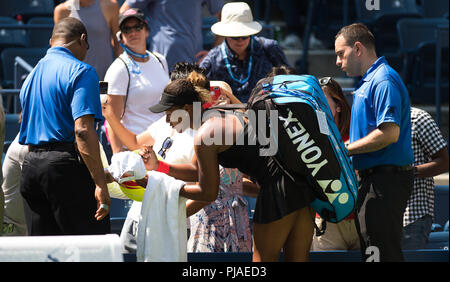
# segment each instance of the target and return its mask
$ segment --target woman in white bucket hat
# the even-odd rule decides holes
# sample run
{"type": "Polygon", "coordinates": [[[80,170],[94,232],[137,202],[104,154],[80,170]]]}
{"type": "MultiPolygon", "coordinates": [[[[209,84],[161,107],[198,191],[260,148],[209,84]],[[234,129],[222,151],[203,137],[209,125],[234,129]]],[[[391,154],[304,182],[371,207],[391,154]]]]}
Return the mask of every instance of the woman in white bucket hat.
{"type": "Polygon", "coordinates": [[[244,103],[248,100],[251,91],[259,80],[264,77],[275,66],[288,65],[287,60],[282,50],[275,40],[254,36],[262,30],[262,25],[255,21],[254,22],[251,10],[247,3],[243,2],[232,2],[224,5],[221,14],[221,20],[213,25],[211,29],[214,34],[225,37],[224,42],[211,50],[201,63],[200,66],[206,69],[206,73],[209,79],[214,80],[226,81],[231,87],[234,95],[244,103]]]}

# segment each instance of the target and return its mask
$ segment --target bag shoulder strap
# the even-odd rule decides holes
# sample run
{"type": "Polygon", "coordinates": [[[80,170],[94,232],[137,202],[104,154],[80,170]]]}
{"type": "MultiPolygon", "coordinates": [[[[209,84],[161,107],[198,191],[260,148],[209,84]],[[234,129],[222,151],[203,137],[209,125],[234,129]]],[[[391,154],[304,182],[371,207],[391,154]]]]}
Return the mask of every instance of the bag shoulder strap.
{"type": "Polygon", "coordinates": [[[118,59],[120,59],[124,64],[127,71],[128,76],[128,80],[126,94],[124,104],[123,111],[121,116],[121,120],[123,118],[125,111],[127,101],[128,97],[129,90],[131,77],[130,78],[130,73],[127,65],[125,61],[119,56],[118,59]]]}
{"type": "Polygon", "coordinates": [[[149,51],[158,61],[163,69],[163,70],[167,71],[164,66],[164,65],[161,60],[159,56],[157,54],[160,54],[158,53],[156,54],[156,53],[149,51]]]}

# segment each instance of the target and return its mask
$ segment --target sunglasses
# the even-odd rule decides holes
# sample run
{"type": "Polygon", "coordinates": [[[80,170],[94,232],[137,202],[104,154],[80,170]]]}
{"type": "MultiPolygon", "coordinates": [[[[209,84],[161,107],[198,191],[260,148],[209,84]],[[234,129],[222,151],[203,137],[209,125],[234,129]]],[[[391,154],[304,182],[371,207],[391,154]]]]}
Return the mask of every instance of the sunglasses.
{"type": "Polygon", "coordinates": [[[251,36],[244,36],[242,37],[229,37],[230,39],[235,40],[245,40],[249,38],[251,36]]]}
{"type": "Polygon", "coordinates": [[[164,141],[161,148],[158,153],[164,160],[166,156],[166,151],[172,146],[173,142],[173,140],[169,137],[167,137],[164,141]]]}
{"type": "Polygon", "coordinates": [[[124,34],[128,34],[132,32],[132,30],[134,30],[138,32],[142,30],[144,28],[145,24],[144,23],[141,23],[137,24],[133,26],[123,26],[121,29],[121,30],[124,34]]]}
{"type": "Polygon", "coordinates": [[[319,83],[321,86],[325,86],[329,84],[332,78],[333,77],[324,77],[319,79],[319,83]]]}

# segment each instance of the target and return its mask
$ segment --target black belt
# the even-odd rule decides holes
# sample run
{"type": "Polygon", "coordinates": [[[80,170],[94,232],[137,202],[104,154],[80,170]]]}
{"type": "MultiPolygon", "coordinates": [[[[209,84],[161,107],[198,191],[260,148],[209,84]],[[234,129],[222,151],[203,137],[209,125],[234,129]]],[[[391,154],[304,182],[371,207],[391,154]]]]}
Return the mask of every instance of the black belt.
{"type": "Polygon", "coordinates": [[[410,165],[402,166],[386,165],[382,165],[384,166],[378,166],[359,171],[358,172],[358,173],[360,177],[366,177],[372,174],[379,173],[385,173],[400,172],[412,170],[414,168],[410,165]]]}
{"type": "Polygon", "coordinates": [[[37,145],[28,145],[29,149],[29,151],[33,152],[42,151],[54,151],[71,152],[75,151],[75,145],[74,143],[56,142],[52,142],[54,143],[49,143],[37,145]]]}

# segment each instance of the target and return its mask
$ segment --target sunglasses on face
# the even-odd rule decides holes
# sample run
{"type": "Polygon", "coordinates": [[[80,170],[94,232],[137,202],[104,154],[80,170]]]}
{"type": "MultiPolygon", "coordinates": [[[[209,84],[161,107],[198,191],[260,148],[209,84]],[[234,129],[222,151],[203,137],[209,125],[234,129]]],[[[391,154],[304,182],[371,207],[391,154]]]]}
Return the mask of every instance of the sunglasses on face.
{"type": "Polygon", "coordinates": [[[329,84],[332,78],[333,77],[324,77],[319,79],[319,83],[321,86],[325,86],[329,84]]]}
{"type": "Polygon", "coordinates": [[[137,24],[133,26],[123,26],[121,29],[121,30],[124,34],[128,34],[132,32],[132,30],[134,30],[138,32],[142,30],[144,27],[145,26],[144,23],[141,23],[137,24]]]}
{"type": "Polygon", "coordinates": [[[235,40],[245,40],[249,38],[251,36],[245,36],[243,37],[229,37],[230,39],[235,40]]]}
{"type": "Polygon", "coordinates": [[[173,142],[173,140],[169,137],[167,137],[164,141],[161,148],[158,153],[164,160],[166,156],[166,151],[172,146],[173,142]]]}

